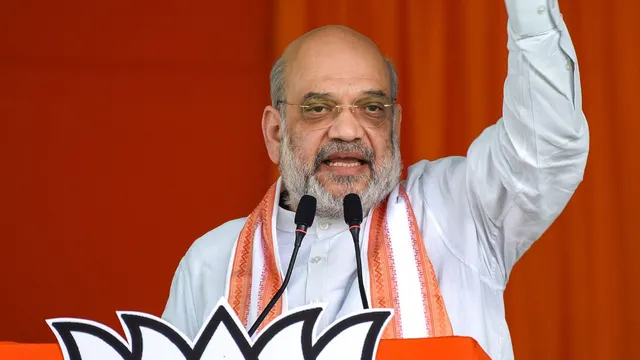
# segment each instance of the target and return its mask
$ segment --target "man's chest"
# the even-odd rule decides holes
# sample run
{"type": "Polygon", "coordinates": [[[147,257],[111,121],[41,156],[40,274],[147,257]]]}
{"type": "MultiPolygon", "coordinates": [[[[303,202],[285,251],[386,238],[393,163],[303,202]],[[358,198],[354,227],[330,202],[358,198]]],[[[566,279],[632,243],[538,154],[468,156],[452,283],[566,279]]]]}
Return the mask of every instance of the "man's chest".
{"type": "MultiPolygon", "coordinates": [[[[320,233],[307,235],[299,252],[291,279],[287,287],[287,294],[288,308],[292,309],[308,304],[323,303],[327,306],[320,321],[319,328],[324,328],[334,321],[343,304],[348,291],[356,279],[356,262],[354,246],[350,233],[346,232],[324,236],[320,233]]],[[[292,246],[286,243],[279,245],[279,250],[282,268],[286,269],[289,264],[292,251],[292,246]]],[[[288,234],[279,234],[278,236],[286,236],[288,234]]]]}

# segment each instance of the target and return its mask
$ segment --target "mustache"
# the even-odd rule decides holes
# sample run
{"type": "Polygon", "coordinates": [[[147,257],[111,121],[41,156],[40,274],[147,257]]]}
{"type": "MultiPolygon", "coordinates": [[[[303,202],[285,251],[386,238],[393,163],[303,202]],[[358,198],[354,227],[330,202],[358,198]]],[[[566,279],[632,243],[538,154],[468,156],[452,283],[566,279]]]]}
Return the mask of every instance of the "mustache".
{"type": "Polygon", "coordinates": [[[329,159],[331,155],[337,152],[348,152],[357,153],[370,168],[375,164],[375,154],[372,149],[360,141],[350,142],[339,140],[333,140],[321,146],[315,157],[314,164],[314,172],[317,171],[322,163],[329,159]]]}

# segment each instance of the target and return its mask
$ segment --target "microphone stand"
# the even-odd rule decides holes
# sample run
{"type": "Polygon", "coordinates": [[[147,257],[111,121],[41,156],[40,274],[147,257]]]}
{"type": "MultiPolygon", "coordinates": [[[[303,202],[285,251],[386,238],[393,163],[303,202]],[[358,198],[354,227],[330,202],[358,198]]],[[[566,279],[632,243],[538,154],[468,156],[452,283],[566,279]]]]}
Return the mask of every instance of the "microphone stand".
{"type": "Polygon", "coordinates": [[[360,295],[362,303],[364,310],[369,308],[364,285],[364,281],[362,269],[361,251],[360,250],[359,240],[360,224],[353,224],[355,225],[350,225],[349,230],[352,236],[354,243],[356,259],[357,271],[357,275],[360,295]]]}
{"type": "Polygon", "coordinates": [[[282,284],[274,296],[259,316],[253,325],[248,332],[249,337],[253,336],[255,332],[271,310],[283,294],[285,289],[287,285],[290,280],[294,267],[295,261],[303,239],[306,234],[307,227],[303,225],[298,225],[298,228],[296,230],[296,237],[292,254],[291,260],[287,269],[285,277],[282,284]]]}

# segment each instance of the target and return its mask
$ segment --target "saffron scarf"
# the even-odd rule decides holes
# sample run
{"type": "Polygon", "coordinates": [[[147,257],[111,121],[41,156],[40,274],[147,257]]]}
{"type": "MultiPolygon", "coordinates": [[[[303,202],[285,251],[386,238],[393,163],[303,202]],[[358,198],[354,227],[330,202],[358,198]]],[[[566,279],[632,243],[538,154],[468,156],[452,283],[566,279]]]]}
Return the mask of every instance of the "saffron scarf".
{"type": "MultiPolygon", "coordinates": [[[[399,184],[383,203],[379,204],[363,222],[360,245],[363,256],[363,272],[368,301],[373,308],[394,308],[394,316],[385,329],[382,338],[416,338],[450,336],[453,332],[433,267],[428,256],[407,193],[399,184]]],[[[268,191],[262,200],[249,216],[235,244],[227,275],[226,292],[228,302],[246,327],[251,326],[282,284],[282,273],[278,252],[275,223],[281,183],[279,179],[268,191]]],[[[338,315],[360,310],[362,305],[355,283],[338,315]]],[[[258,331],[288,308],[286,290],[264,321],[258,331]]]]}

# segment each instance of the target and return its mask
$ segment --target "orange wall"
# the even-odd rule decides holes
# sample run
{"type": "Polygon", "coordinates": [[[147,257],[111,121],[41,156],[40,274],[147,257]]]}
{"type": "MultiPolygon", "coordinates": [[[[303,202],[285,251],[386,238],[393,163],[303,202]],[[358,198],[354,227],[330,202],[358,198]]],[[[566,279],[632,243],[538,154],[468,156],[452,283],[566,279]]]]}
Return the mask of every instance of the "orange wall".
{"type": "Polygon", "coordinates": [[[230,218],[243,216],[256,204],[270,184],[270,169],[259,126],[262,109],[268,100],[268,75],[271,61],[270,34],[271,20],[268,7],[249,7],[239,2],[207,2],[186,6],[175,3],[144,5],[127,2],[20,2],[0,4],[0,163],[0,221],[3,249],[0,253],[0,339],[22,341],[54,341],[44,319],[59,316],[77,316],[100,320],[117,327],[115,309],[129,309],[161,314],[176,264],[194,239],[230,218]]]}
{"type": "MultiPolygon", "coordinates": [[[[227,220],[247,215],[273,180],[274,172],[264,149],[259,123],[262,109],[269,101],[268,76],[271,64],[289,41],[311,28],[330,23],[346,24],[373,38],[398,66],[403,110],[402,150],[405,163],[463,153],[474,138],[500,116],[502,84],[506,73],[506,17],[503,1],[387,0],[346,0],[320,3],[310,0],[159,2],[143,4],[126,1],[70,2],[20,1],[0,4],[0,227],[3,247],[0,256],[0,340],[29,341],[55,341],[43,319],[60,316],[87,317],[118,329],[115,310],[138,310],[160,315],[177,263],[194,239],[227,220]]],[[[515,268],[506,294],[507,312],[517,359],[629,358],[628,348],[638,339],[640,290],[635,284],[640,273],[637,221],[640,119],[637,103],[640,96],[640,1],[559,0],[578,53],[582,74],[585,110],[592,132],[591,152],[585,180],[563,214],[515,268]]]]}

